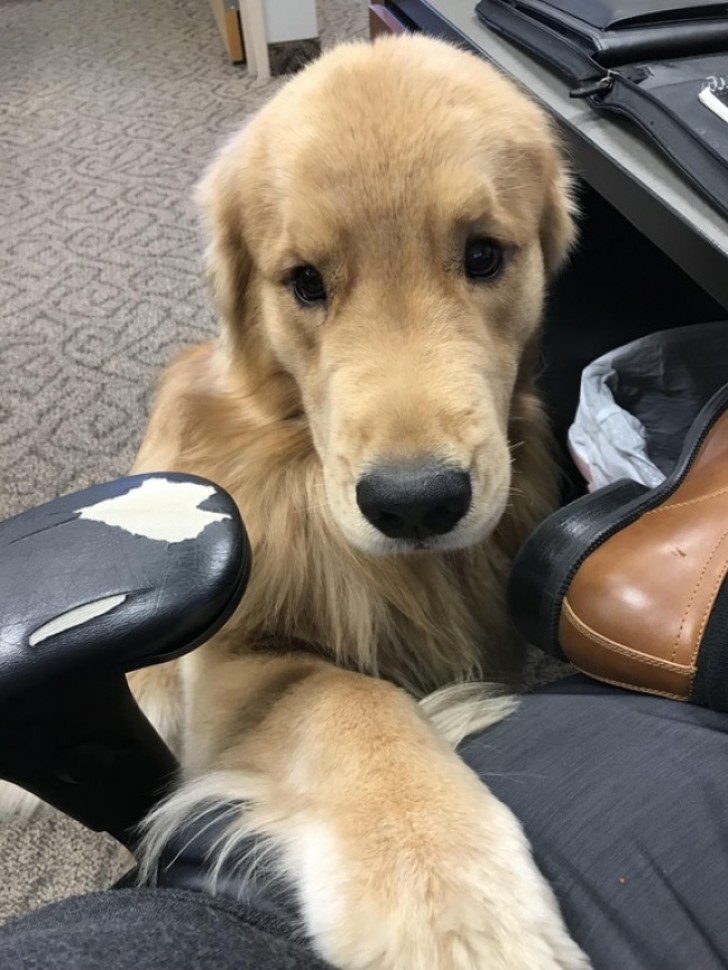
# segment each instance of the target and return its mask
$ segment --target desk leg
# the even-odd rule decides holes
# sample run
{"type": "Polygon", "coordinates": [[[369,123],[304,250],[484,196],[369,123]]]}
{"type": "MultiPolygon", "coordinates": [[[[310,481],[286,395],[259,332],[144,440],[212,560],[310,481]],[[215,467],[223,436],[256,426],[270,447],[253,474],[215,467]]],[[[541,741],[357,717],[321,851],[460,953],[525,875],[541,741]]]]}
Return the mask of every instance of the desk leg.
{"type": "Polygon", "coordinates": [[[239,6],[243,30],[243,35],[247,58],[249,75],[263,79],[267,79],[271,76],[264,15],[262,0],[239,0],[239,6]]]}

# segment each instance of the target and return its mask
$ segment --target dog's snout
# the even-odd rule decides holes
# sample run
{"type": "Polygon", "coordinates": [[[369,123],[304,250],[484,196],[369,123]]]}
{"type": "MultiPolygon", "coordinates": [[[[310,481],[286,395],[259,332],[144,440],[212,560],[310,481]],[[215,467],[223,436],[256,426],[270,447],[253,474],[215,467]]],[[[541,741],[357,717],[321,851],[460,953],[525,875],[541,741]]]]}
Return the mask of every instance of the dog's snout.
{"type": "Polygon", "coordinates": [[[450,532],[469,509],[472,493],[470,476],[466,471],[435,465],[391,466],[376,468],[362,477],[357,483],[356,494],[358,505],[365,518],[382,533],[391,538],[421,539],[450,532]]]}

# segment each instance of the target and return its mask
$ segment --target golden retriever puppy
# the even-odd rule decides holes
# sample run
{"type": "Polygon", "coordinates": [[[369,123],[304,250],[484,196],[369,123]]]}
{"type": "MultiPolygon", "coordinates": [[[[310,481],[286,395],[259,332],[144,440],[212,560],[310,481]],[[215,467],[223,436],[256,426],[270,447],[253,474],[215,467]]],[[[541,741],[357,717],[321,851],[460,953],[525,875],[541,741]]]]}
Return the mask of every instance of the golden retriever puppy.
{"type": "Polygon", "coordinates": [[[565,257],[573,232],[565,177],[549,126],[539,109],[484,62],[438,41],[414,37],[337,47],[288,83],[219,155],[201,184],[200,199],[209,225],[208,272],[221,326],[219,339],[184,352],[165,375],[135,471],[175,470],[209,477],[235,496],[255,552],[252,577],[242,605],[220,634],[178,664],[132,676],[140,702],[168,737],[181,724],[184,777],[179,792],[155,813],[148,838],[151,857],[182,818],[215,800],[243,802],[227,844],[253,832],[267,840],[297,895],[313,946],[342,970],[551,970],[589,966],[564,927],[554,896],[536,868],[520,825],[452,751],[460,737],[505,715],[513,702],[476,681],[513,682],[523,656],[503,610],[504,581],[513,552],[554,503],[554,480],[543,417],[531,383],[546,279],[565,257]]]}

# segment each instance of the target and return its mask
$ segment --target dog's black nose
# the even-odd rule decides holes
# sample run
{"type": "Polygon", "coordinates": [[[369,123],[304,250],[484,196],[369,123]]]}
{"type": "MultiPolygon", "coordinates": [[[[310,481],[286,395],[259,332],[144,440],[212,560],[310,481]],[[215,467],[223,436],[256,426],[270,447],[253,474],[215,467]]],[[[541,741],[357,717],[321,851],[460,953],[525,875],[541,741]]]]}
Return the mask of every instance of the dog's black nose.
{"type": "Polygon", "coordinates": [[[467,511],[471,501],[471,479],[467,472],[438,465],[418,466],[390,466],[375,469],[363,476],[357,484],[356,493],[359,508],[368,521],[386,536],[393,538],[421,539],[450,532],[467,511]]]}

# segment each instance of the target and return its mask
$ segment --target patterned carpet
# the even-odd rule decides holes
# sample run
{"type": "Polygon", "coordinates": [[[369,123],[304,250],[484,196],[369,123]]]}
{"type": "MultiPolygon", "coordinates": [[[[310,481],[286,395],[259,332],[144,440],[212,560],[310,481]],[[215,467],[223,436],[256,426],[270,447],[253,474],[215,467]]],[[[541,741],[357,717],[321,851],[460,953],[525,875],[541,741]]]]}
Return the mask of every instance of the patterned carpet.
{"type": "MultiPolygon", "coordinates": [[[[201,278],[200,241],[190,190],[217,146],[282,83],[260,82],[227,62],[206,0],[156,0],[152,3],[87,0],[0,0],[0,518],[57,495],[124,473],[132,461],[145,422],[156,375],[178,347],[207,335],[214,325],[201,278]]],[[[111,839],[92,835],[57,815],[38,821],[0,823],[0,921],[54,898],[109,884],[128,863],[111,839]]],[[[340,38],[367,36],[366,0],[319,0],[320,37],[326,47],[340,38]]]]}

